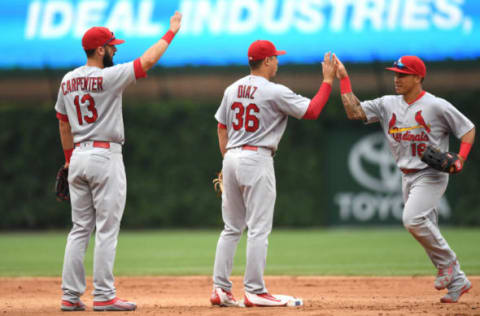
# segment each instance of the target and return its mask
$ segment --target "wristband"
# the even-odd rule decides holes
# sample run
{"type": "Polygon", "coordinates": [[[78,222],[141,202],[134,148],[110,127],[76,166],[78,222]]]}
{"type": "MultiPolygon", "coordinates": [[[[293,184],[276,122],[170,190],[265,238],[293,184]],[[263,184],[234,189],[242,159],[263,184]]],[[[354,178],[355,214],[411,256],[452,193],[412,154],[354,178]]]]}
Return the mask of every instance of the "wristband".
{"type": "Polygon", "coordinates": [[[341,94],[344,94],[352,92],[352,90],[350,80],[348,76],[343,78],[340,81],[340,88],[341,94]]]}
{"type": "Polygon", "coordinates": [[[70,159],[72,155],[73,149],[73,148],[65,150],[64,149],[65,161],[68,163],[70,163],[70,159]]]}
{"type": "Polygon", "coordinates": [[[165,33],[166,34],[162,37],[163,41],[164,39],[169,45],[173,39],[175,35],[171,30],[170,30],[165,33]]]}
{"type": "Polygon", "coordinates": [[[461,142],[460,151],[459,150],[459,155],[466,160],[472,147],[472,144],[465,142],[461,142]]]}

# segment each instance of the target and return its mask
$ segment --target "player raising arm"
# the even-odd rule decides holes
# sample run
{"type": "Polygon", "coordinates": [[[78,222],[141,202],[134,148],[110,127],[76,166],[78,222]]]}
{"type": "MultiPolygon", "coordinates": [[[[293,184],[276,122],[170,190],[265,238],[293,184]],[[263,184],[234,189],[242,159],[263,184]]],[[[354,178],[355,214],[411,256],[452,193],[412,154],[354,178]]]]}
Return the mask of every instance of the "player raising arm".
{"type": "Polygon", "coordinates": [[[140,57],[140,61],[142,66],[143,71],[145,72],[152,68],[158,61],[167,49],[169,45],[180,28],[182,15],[178,12],[174,12],[176,13],[171,17],[170,22],[170,28],[164,36],[157,42],[144,52],[144,54],[140,57]]]}
{"type": "Polygon", "coordinates": [[[136,309],[136,304],[116,298],[113,271],[118,234],[126,200],[126,179],[122,153],[122,146],[124,142],[124,131],[122,111],[122,94],[125,88],[139,78],[146,77],[146,72],[155,65],[166,50],[181,26],[181,14],[177,12],[170,18],[170,30],[140,57],[131,62],[113,66],[113,58],[117,50],[116,45],[124,43],[105,27],[92,27],[83,35],[82,44],[87,56],[86,65],[76,68],[65,75],[61,83],[55,108],[59,122],[60,137],[65,155],[70,193],[73,226],[68,236],[65,252],[62,279],[62,288],[63,292],[61,310],[72,311],[85,310],[85,305],[79,300],[86,287],[84,257],[92,231],[96,228],[93,277],[94,295],[93,310],[131,311],[136,309]]]}
{"type": "MultiPolygon", "coordinates": [[[[288,115],[299,119],[317,119],[327,101],[331,91],[331,84],[335,76],[336,68],[330,53],[325,54],[322,65],[324,80],[319,90],[313,99],[302,97],[281,84],[276,84],[270,81],[275,77],[278,67],[277,55],[284,55],[286,51],[277,51],[273,43],[263,40],[252,42],[248,51],[250,74],[236,81],[226,89],[221,103],[215,115],[218,125],[218,135],[220,151],[223,157],[223,169],[222,217],[225,224],[217,244],[213,277],[213,292],[210,300],[212,305],[235,306],[239,305],[231,293],[232,283],[229,279],[232,269],[234,256],[238,242],[244,230],[248,227],[247,254],[244,282],[245,293],[244,304],[248,306],[284,306],[292,304],[292,300],[284,296],[269,295],[263,279],[268,243],[268,237],[272,228],[276,190],[273,157],[282,136],[286,128],[288,115]]],[[[293,301],[294,306],[300,301],[293,301]]]]}
{"type": "Polygon", "coordinates": [[[403,56],[386,70],[394,71],[394,84],[397,95],[388,95],[372,100],[361,102],[353,93],[347,71],[339,59],[335,58],[338,67],[336,76],[340,79],[342,101],[348,118],[352,120],[361,120],[368,123],[379,122],[389,143],[394,158],[402,173],[402,188],[405,205],[402,218],[404,226],[423,247],[434,265],[439,270],[433,286],[438,290],[447,289],[447,294],[440,299],[444,303],[456,303],[461,295],[469,291],[472,285],[460,267],[457,257],[439,230],[437,206],[447,187],[449,173],[456,173],[461,171],[474,141],[475,131],[473,123],[447,101],[424,91],[422,85],[426,72],[426,68],[422,60],[415,56],[403,56]],[[450,132],[462,141],[459,154],[448,153],[449,139],[450,132]]]}

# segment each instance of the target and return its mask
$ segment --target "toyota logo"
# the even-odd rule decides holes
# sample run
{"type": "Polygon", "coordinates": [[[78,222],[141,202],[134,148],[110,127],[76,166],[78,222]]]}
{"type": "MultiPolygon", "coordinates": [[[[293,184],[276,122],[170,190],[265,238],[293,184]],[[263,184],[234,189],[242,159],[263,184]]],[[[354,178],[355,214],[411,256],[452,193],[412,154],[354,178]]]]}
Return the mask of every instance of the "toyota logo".
{"type": "Polygon", "coordinates": [[[350,171],[356,181],[363,186],[374,191],[390,193],[391,192],[397,192],[401,190],[401,173],[396,164],[389,149],[389,146],[381,131],[364,137],[353,146],[350,152],[348,163],[350,171]]]}

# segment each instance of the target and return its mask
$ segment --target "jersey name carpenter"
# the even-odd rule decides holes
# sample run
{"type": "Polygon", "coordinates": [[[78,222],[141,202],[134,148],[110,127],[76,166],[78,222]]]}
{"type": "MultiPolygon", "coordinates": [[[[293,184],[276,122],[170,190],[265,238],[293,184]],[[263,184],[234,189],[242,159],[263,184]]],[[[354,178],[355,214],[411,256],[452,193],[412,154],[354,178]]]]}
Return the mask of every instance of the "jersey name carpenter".
{"type": "Polygon", "coordinates": [[[63,95],[67,95],[68,93],[75,92],[81,90],[81,91],[98,92],[103,91],[103,77],[78,77],[70,79],[69,78],[66,82],[62,82],[61,87],[63,95]]]}

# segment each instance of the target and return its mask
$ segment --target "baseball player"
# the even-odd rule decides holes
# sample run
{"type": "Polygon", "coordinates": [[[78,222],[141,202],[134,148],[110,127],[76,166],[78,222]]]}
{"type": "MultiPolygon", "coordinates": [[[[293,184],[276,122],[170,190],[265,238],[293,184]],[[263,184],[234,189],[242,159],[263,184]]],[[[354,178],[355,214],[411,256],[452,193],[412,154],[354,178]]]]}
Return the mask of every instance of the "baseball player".
{"type": "Polygon", "coordinates": [[[66,160],[65,168],[69,168],[69,183],[73,226],[68,236],[64,260],[62,279],[62,288],[63,292],[61,309],[65,311],[75,311],[84,310],[85,306],[80,300],[80,296],[84,293],[86,285],[84,265],[84,257],[92,231],[96,227],[93,276],[94,294],[93,310],[98,311],[134,311],[137,304],[117,298],[114,284],[113,269],[119,230],[126,200],[126,178],[122,155],[122,146],[124,142],[124,130],[122,114],[122,93],[125,88],[140,78],[146,77],[146,72],[157,63],[180,28],[181,14],[177,12],[170,18],[170,29],[160,40],[144,52],[142,56],[131,62],[113,66],[113,57],[118,49],[114,45],[125,43],[104,27],[92,27],[83,35],[82,44],[87,56],[86,64],[67,73],[62,80],[55,109],[59,120],[60,137],[66,160]]]}
{"type": "Polygon", "coordinates": [[[285,54],[285,51],[278,51],[270,41],[258,40],[251,44],[248,51],[250,74],[231,84],[226,90],[215,117],[218,122],[218,135],[220,151],[223,157],[223,169],[222,217],[225,225],[217,244],[213,278],[213,292],[210,300],[212,305],[235,306],[239,305],[232,294],[232,284],[229,278],[232,270],[233,260],[237,245],[244,229],[248,227],[247,252],[247,260],[244,279],[245,295],[244,300],[245,306],[286,306],[285,301],[269,294],[265,285],[263,277],[267,254],[268,238],[272,228],[276,190],[273,157],[286,127],[288,116],[292,116],[298,119],[317,119],[327,101],[331,91],[331,84],[335,77],[336,67],[330,53],[325,54],[322,65],[324,80],[319,90],[312,100],[296,94],[283,85],[271,82],[277,73],[278,63],[277,56],[285,54]]]}
{"type": "Polygon", "coordinates": [[[347,72],[342,62],[335,57],[338,67],[337,76],[341,81],[341,97],[348,118],[352,120],[361,120],[368,123],[379,122],[398,166],[402,172],[402,188],[404,200],[403,225],[422,246],[438,271],[434,284],[437,290],[448,289],[448,293],[440,301],[444,303],[456,303],[461,296],[472,288],[471,283],[461,269],[456,255],[440,232],[438,225],[438,217],[437,206],[447,187],[449,175],[431,168],[420,159],[428,146],[433,146],[445,152],[449,149],[449,134],[452,133],[461,140],[458,165],[454,166],[454,174],[462,169],[474,141],[475,131],[474,124],[450,103],[423,90],[422,85],[426,72],[426,68],[422,60],[415,56],[403,56],[386,70],[394,71],[394,84],[397,95],[388,95],[372,100],[362,102],[353,94],[347,72]]]}

